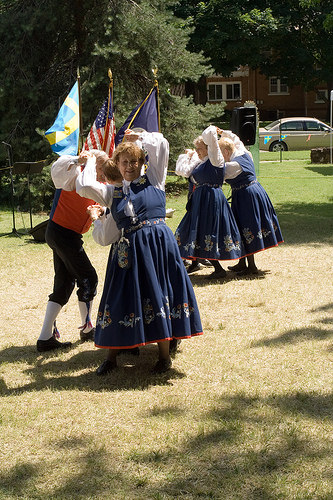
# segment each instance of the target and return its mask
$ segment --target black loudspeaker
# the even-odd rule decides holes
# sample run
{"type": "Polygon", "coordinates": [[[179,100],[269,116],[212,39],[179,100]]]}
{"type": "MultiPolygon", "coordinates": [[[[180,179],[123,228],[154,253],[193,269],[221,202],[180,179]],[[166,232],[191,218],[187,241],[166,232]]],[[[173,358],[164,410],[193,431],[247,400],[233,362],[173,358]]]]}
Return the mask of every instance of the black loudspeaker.
{"type": "Polygon", "coordinates": [[[232,110],[231,123],[231,131],[237,135],[246,146],[255,144],[256,140],[257,113],[257,109],[253,106],[254,107],[237,107],[232,110]]]}

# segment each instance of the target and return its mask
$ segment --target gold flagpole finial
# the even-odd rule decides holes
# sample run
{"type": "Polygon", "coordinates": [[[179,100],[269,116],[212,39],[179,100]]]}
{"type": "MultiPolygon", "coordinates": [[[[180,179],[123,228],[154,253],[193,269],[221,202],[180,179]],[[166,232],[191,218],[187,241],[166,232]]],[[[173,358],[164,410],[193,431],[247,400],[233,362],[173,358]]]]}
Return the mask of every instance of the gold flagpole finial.
{"type": "Polygon", "coordinates": [[[154,82],[154,86],[156,86],[157,90],[157,103],[158,121],[158,127],[159,131],[161,130],[160,125],[160,115],[159,96],[159,88],[157,76],[158,70],[159,69],[155,66],[152,70],[153,75],[155,80],[154,82]]]}
{"type": "Polygon", "coordinates": [[[153,75],[155,79],[155,83],[157,82],[157,78],[158,68],[156,67],[155,66],[152,70],[153,75]]]}
{"type": "Polygon", "coordinates": [[[109,67],[108,72],[108,76],[110,80],[111,82],[113,77],[111,69],[109,67]]]}

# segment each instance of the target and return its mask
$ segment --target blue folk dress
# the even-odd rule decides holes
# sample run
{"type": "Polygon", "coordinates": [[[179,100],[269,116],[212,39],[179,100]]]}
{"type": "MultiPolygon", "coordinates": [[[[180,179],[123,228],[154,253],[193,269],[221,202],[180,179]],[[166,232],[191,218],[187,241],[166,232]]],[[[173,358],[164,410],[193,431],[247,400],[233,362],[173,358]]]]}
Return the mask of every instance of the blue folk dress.
{"type": "Polygon", "coordinates": [[[212,260],[231,260],[238,259],[245,255],[238,227],[226,198],[221,188],[224,178],[224,168],[213,166],[209,159],[198,165],[192,172],[190,180],[195,183],[195,188],[186,206],[186,212],[175,233],[182,258],[200,258],[212,260]]]}
{"type": "Polygon", "coordinates": [[[202,328],[197,304],[193,288],[182,261],[174,235],[165,222],[165,192],[151,184],[147,176],[142,174],[139,179],[130,183],[127,195],[121,187],[114,189],[111,212],[123,236],[110,252],[103,291],[98,313],[95,338],[95,346],[103,348],[130,348],[174,338],[183,339],[202,334],[202,328]],[[136,216],[126,216],[126,206],[130,199],[136,216]]]}
{"type": "Polygon", "coordinates": [[[232,189],[232,198],[231,207],[240,230],[247,255],[253,254],[266,249],[276,246],[283,241],[282,235],[277,216],[271,201],[265,190],[257,180],[253,161],[248,153],[246,153],[240,156],[236,156],[232,161],[237,163],[242,167],[242,171],[238,176],[233,179],[225,179],[232,189]]]}

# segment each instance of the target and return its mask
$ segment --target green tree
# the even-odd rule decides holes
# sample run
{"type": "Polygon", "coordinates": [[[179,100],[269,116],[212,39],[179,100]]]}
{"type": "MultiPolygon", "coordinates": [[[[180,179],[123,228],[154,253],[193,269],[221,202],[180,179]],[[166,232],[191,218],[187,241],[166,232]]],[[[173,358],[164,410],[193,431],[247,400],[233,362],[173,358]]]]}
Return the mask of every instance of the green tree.
{"type": "MultiPolygon", "coordinates": [[[[187,80],[196,81],[204,74],[209,74],[212,70],[201,52],[191,52],[187,46],[192,29],[187,22],[173,14],[174,0],[75,0],[71,2],[56,2],[49,0],[14,0],[0,2],[0,26],[2,57],[0,63],[1,78],[0,89],[0,140],[13,144],[14,161],[33,160],[44,158],[51,153],[49,145],[42,133],[50,127],[76,78],[77,67],[80,67],[84,133],[88,132],[107,94],[109,80],[107,76],[108,68],[112,70],[114,82],[114,98],[116,126],[120,126],[132,108],[146,96],[155,81],[151,69],[157,66],[160,91],[160,102],[162,131],[171,142],[171,161],[174,161],[183,138],[191,140],[194,129],[200,131],[212,118],[212,109],[203,110],[196,107],[191,99],[171,97],[170,92],[174,86],[187,80]]],[[[5,148],[1,148],[0,159],[4,164],[6,156],[5,148]]],[[[222,115],[221,107],[215,107],[215,115],[222,115]]]]}
{"type": "MultiPolygon", "coordinates": [[[[83,122],[87,132],[106,96],[108,83],[107,70],[111,67],[114,78],[114,99],[118,126],[133,107],[146,95],[154,81],[152,68],[157,66],[161,100],[161,113],[163,118],[163,103],[169,91],[174,85],[187,80],[197,80],[202,74],[210,71],[202,54],[190,52],[187,48],[190,30],[184,21],[176,18],[171,9],[173,1],[98,0],[93,1],[53,2],[49,0],[16,0],[0,3],[0,30],[3,56],[0,63],[2,78],[0,86],[1,139],[13,144],[16,158],[24,151],[25,159],[36,159],[36,155],[44,157],[49,150],[48,144],[36,134],[36,129],[45,130],[51,125],[63,101],[75,80],[77,67],[80,67],[82,88],[83,122]]],[[[186,120],[178,125],[185,128],[186,120]]]]}
{"type": "Polygon", "coordinates": [[[176,9],[177,14],[185,17],[194,30],[191,36],[190,49],[203,51],[216,71],[227,76],[240,65],[247,64],[253,69],[259,68],[262,73],[268,76],[286,76],[290,86],[301,84],[306,90],[314,89],[323,82],[326,82],[329,92],[332,88],[333,60],[331,56],[333,49],[333,2],[325,0],[283,0],[279,2],[272,0],[211,0],[204,2],[189,0],[179,0],[176,9]]]}

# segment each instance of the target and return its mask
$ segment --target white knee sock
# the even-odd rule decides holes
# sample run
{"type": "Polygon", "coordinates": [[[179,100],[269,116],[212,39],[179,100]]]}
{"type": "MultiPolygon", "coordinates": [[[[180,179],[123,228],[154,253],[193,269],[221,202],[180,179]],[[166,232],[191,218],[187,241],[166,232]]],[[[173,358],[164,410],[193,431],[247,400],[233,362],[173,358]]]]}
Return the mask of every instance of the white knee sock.
{"type": "Polygon", "coordinates": [[[39,338],[39,340],[47,340],[51,338],[53,334],[53,330],[55,321],[62,307],[60,304],[50,301],[49,301],[47,305],[46,311],[42,328],[39,338]]]}
{"type": "Polygon", "coordinates": [[[79,305],[79,309],[81,317],[82,326],[79,329],[84,333],[86,333],[92,330],[93,326],[91,320],[91,316],[92,302],[94,301],[86,302],[79,301],[78,303],[79,305]]]}

